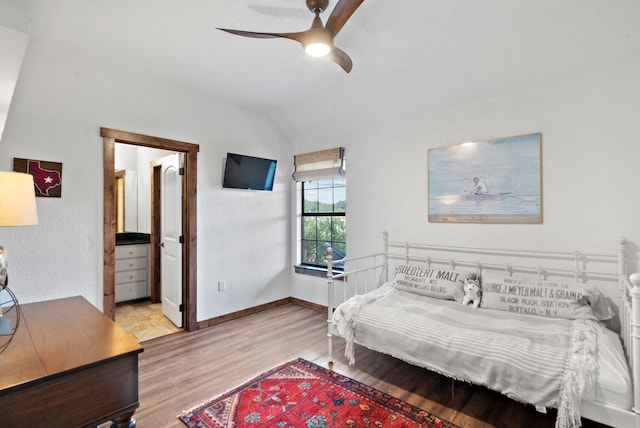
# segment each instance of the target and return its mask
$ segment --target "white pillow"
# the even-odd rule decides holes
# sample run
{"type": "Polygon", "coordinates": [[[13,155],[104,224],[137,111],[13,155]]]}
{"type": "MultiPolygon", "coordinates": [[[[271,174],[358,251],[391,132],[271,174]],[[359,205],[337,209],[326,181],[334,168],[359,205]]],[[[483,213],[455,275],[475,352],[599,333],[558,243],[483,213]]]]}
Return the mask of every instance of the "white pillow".
{"type": "Polygon", "coordinates": [[[482,296],[481,307],[546,317],[573,319],[581,319],[604,320],[612,318],[614,314],[606,299],[594,285],[548,280],[537,280],[521,279],[514,277],[482,273],[482,296]]]}
{"type": "Polygon", "coordinates": [[[464,293],[463,286],[465,278],[474,273],[473,271],[437,269],[414,265],[401,265],[396,267],[395,272],[394,285],[398,290],[410,292],[422,295],[441,299],[462,301],[464,293]]]}

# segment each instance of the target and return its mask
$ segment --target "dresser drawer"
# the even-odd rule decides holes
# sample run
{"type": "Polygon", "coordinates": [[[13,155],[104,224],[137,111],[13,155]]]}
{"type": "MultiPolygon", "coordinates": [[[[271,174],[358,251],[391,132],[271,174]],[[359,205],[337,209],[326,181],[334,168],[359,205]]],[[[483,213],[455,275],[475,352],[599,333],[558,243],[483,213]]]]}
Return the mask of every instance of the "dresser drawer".
{"type": "Polygon", "coordinates": [[[147,258],[132,258],[130,259],[124,259],[116,260],[115,265],[115,271],[120,272],[130,270],[142,269],[146,269],[148,260],[147,258]]]}
{"type": "Polygon", "coordinates": [[[116,272],[115,277],[115,281],[116,285],[133,282],[142,281],[147,281],[147,269],[139,269],[141,270],[136,270],[120,272],[116,272]]]}
{"type": "Polygon", "coordinates": [[[120,302],[127,301],[144,298],[149,296],[149,291],[147,288],[147,284],[146,280],[141,282],[136,282],[119,285],[116,285],[115,292],[116,297],[115,299],[116,303],[120,302]]]}
{"type": "Polygon", "coordinates": [[[116,260],[126,258],[147,257],[147,251],[148,245],[121,245],[115,247],[115,256],[116,260]]]}

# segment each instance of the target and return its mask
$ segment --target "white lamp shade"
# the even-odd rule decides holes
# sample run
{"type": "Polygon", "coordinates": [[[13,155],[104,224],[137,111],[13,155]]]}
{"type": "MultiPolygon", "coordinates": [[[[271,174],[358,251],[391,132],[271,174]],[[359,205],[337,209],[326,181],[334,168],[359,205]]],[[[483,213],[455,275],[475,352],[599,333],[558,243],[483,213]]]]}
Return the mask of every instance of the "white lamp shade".
{"type": "Polygon", "coordinates": [[[4,172],[0,171],[0,226],[21,226],[34,225],[38,223],[35,197],[35,193],[33,177],[29,174],[16,172],[4,172]]]}

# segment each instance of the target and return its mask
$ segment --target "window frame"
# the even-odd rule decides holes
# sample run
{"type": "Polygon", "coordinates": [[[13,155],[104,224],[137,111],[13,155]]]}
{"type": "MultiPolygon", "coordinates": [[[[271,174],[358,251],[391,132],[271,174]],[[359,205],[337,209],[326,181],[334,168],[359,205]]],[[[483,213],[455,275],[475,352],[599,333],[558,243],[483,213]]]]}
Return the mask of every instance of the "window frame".
{"type": "MultiPolygon", "coordinates": [[[[301,182],[300,195],[300,214],[299,221],[300,243],[299,252],[297,256],[300,261],[295,267],[295,272],[312,275],[326,277],[327,273],[327,266],[316,263],[310,263],[303,260],[306,239],[305,238],[305,218],[314,217],[337,217],[342,218],[345,223],[345,240],[340,242],[344,242],[345,250],[346,251],[346,180],[343,176],[329,179],[311,180],[308,182],[301,182]],[[319,182],[331,180],[332,198],[332,203],[334,206],[334,211],[330,212],[305,212],[305,184],[312,182],[319,182]],[[345,192],[344,198],[345,204],[344,212],[335,212],[335,188],[343,188],[345,192]],[[342,185],[336,186],[334,179],[344,180],[342,185]]],[[[333,270],[337,272],[344,272],[343,265],[334,265],[333,270]]],[[[317,235],[315,241],[316,243],[327,240],[318,240],[317,235]]],[[[331,238],[333,238],[333,231],[331,231],[331,238]]],[[[314,190],[320,189],[317,185],[314,190]]],[[[331,239],[329,242],[338,242],[331,239]]],[[[306,188],[308,191],[313,189],[306,188]]],[[[321,199],[317,198],[318,202],[321,199]]]]}

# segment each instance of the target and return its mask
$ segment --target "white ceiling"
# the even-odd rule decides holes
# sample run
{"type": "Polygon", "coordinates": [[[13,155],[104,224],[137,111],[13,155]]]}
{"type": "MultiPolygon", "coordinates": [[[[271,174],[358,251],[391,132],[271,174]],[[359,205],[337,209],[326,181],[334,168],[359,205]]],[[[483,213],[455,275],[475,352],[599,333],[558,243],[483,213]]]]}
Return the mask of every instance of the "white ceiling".
{"type": "MultiPolygon", "coordinates": [[[[396,115],[422,114],[555,81],[592,74],[640,62],[640,0],[365,0],[334,41],[351,56],[354,66],[350,75],[328,60],[307,57],[298,43],[282,39],[253,39],[230,35],[214,28],[221,27],[253,31],[287,32],[307,30],[313,17],[302,0],[29,0],[32,23],[32,41],[41,38],[96,60],[116,62],[140,73],[152,74],[167,81],[259,110],[270,116],[290,139],[322,137],[396,115]]],[[[332,0],[329,9],[322,16],[325,22],[336,0],[332,0]]]]}

